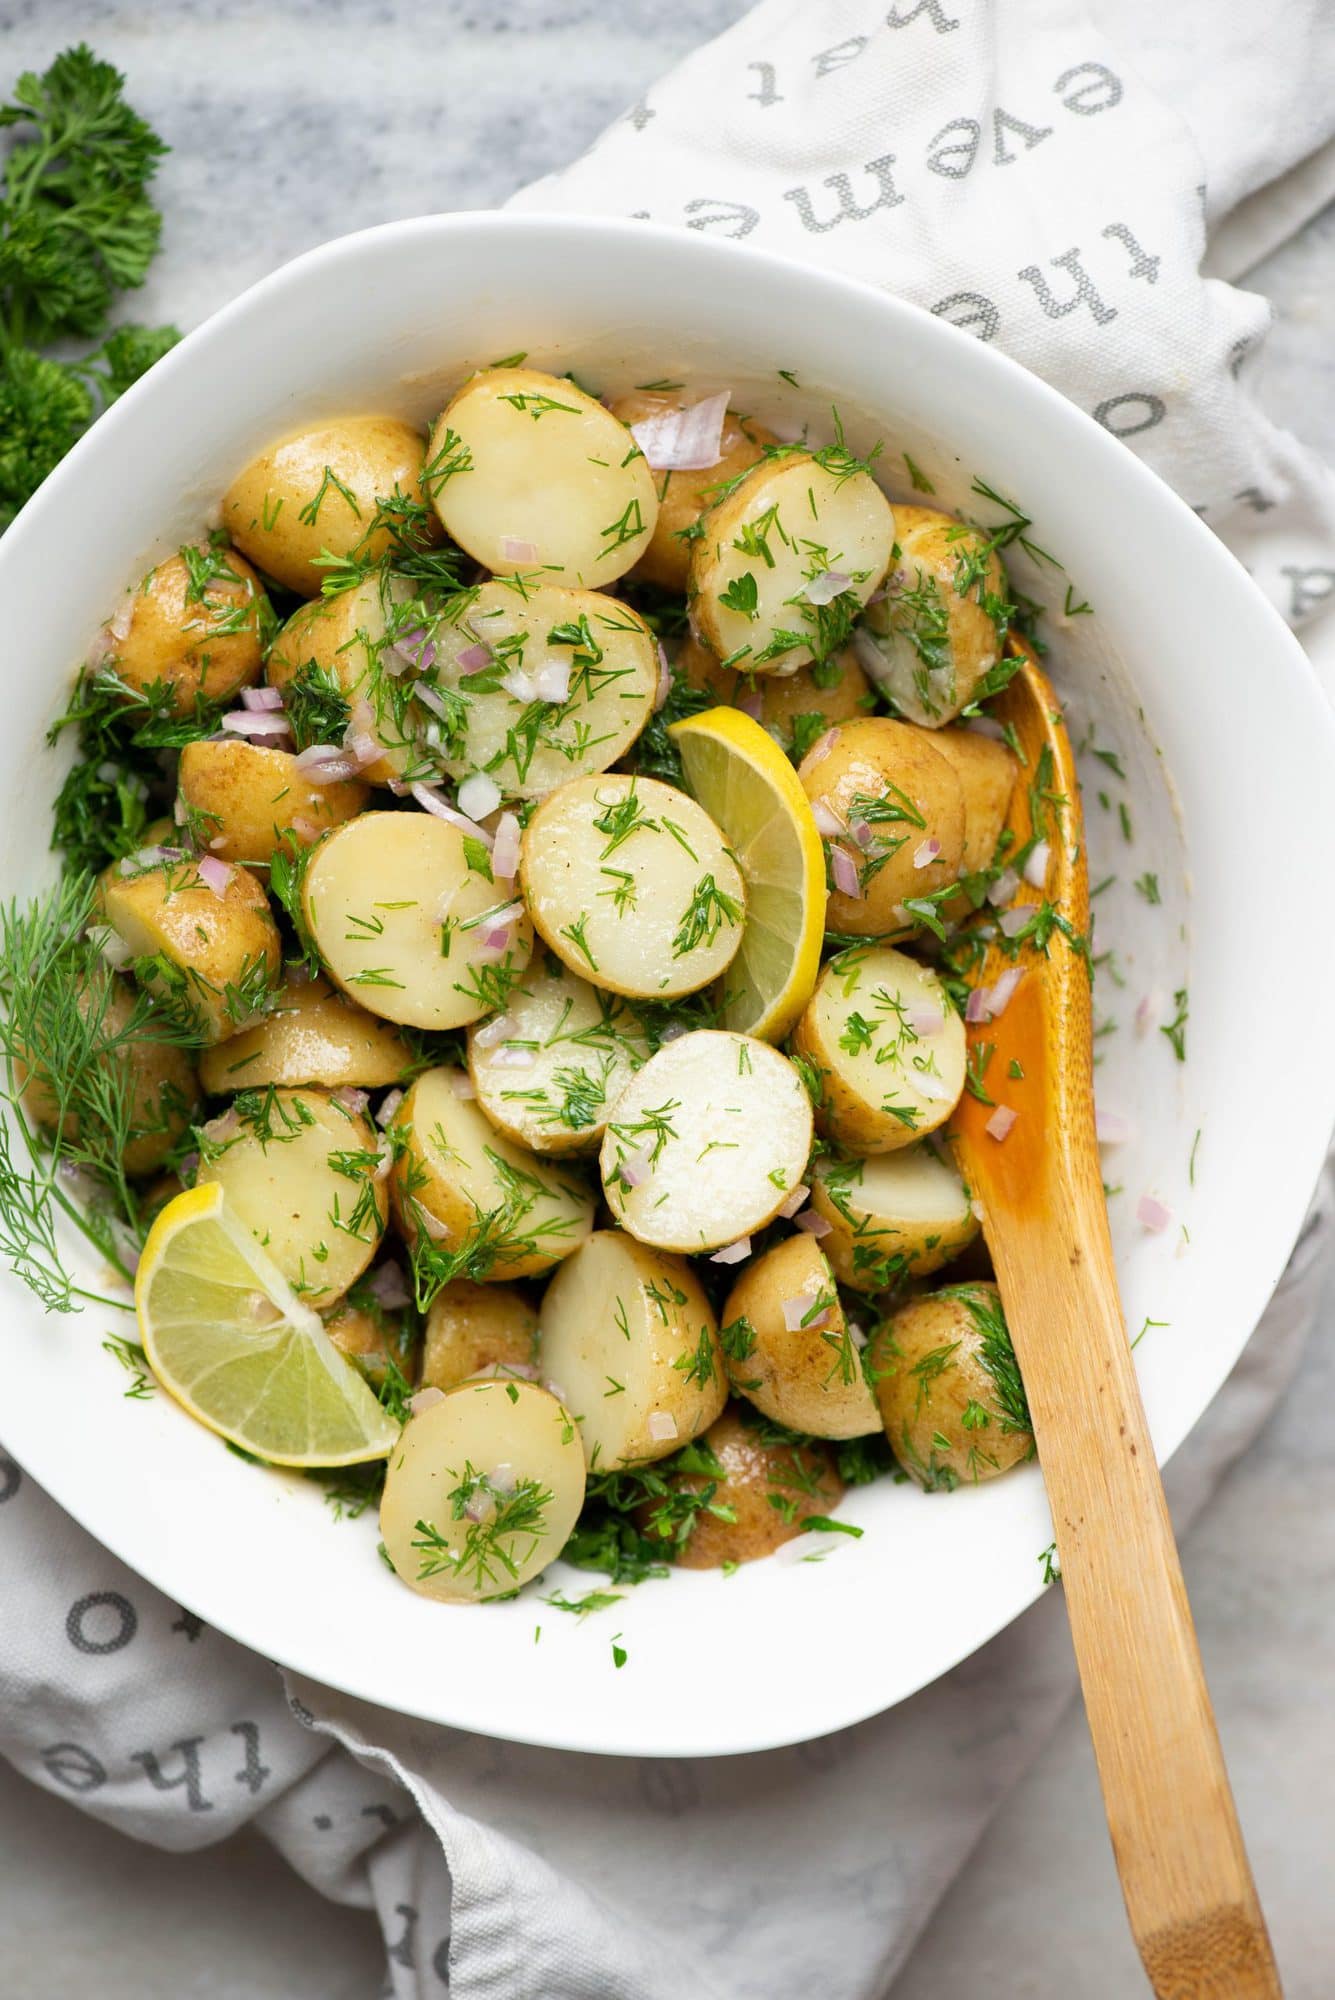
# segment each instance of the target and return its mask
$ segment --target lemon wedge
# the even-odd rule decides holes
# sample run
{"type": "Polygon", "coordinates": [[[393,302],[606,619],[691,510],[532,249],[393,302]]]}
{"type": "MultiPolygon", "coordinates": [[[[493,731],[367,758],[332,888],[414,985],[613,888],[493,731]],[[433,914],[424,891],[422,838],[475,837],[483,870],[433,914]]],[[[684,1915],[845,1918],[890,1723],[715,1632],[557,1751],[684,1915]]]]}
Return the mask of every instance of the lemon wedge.
{"type": "Polygon", "coordinates": [[[723,830],[743,872],[747,888],[747,912],[742,944],[723,981],[727,996],[719,1025],[777,1043],[795,1023],[812,995],[819,971],[827,893],[822,843],[805,792],[786,756],[761,725],[736,708],[716,707],[669,726],[682,760],[687,789],[723,830]]]}
{"type": "Polygon", "coordinates": [[[241,1222],[228,1213],[222,1188],[212,1183],[186,1191],[167,1204],[153,1225],[138,1267],[134,1292],[141,1339],[150,1367],[163,1386],[195,1419],[246,1451],[275,1463],[306,1467],[352,1464],[387,1455],[401,1433],[360,1375],[334,1348],[317,1313],[298,1299],[273,1262],[241,1222]]]}

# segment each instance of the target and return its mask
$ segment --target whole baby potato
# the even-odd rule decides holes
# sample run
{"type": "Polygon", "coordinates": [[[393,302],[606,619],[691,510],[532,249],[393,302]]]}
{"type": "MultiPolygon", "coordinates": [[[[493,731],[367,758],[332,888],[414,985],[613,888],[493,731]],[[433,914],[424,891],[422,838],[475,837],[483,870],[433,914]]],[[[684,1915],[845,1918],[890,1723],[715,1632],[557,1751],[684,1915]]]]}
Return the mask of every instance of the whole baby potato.
{"type": "Polygon", "coordinates": [[[352,1362],[373,1387],[379,1388],[390,1374],[391,1365],[411,1382],[416,1361],[406,1338],[402,1314],[384,1308],[366,1294],[363,1283],[354,1292],[337,1302],[323,1317],[325,1330],[336,1349],[352,1362]]]}
{"type": "Polygon", "coordinates": [[[206,1046],[222,1042],[249,1025],[263,1010],[277,982],[282,962],[282,944],[265,892],[251,872],[234,866],[221,891],[205,883],[193,858],[156,859],[156,850],[149,848],[145,862],[132,855],[105,871],[98,886],[101,912],[135,957],[135,975],[174,1022],[206,1046]]]}
{"type": "Polygon", "coordinates": [[[534,1372],[538,1338],[538,1317],[520,1291],[506,1284],[480,1284],[463,1278],[447,1282],[433,1302],[427,1315],[421,1384],[447,1391],[470,1377],[491,1370],[528,1374],[534,1372]]]}
{"type": "MultiPolygon", "coordinates": [[[[131,1031],[137,1010],[132,989],[109,972],[92,978],[73,1002],[101,1052],[94,1057],[94,1067],[111,1077],[122,1078],[129,1136],[120,1161],[130,1177],[150,1174],[159,1167],[187,1127],[199,1099],[199,1087],[191,1057],[150,1021],[131,1031]]],[[[49,1073],[41,1067],[41,1050],[33,1050],[31,1065],[16,1061],[15,1070],[25,1112],[46,1130],[58,1130],[64,1139],[96,1147],[104,1134],[82,1130],[78,1113],[63,1110],[49,1073]]]]}
{"type": "MultiPolygon", "coordinates": [[[[636,564],[634,577],[677,592],[685,592],[688,583],[690,542],[681,537],[695,525],[711,498],[711,490],[727,483],[762,459],[766,447],[777,442],[772,433],[754,420],[729,409],[724,414],[718,459],[712,467],[695,470],[651,470],[658,489],[658,514],[652,536],[636,564]]],[[[698,392],[670,389],[633,389],[609,401],[608,408],[627,427],[688,408],[702,400],[698,392]]]]}
{"type": "Polygon", "coordinates": [[[882,597],[868,606],[857,639],[859,658],[872,678],[906,718],[927,728],[939,728],[979,695],[980,685],[1002,651],[1010,612],[1006,579],[1000,559],[986,536],[955,518],[932,508],[895,504],[896,547],[882,597]]]}
{"type": "Polygon", "coordinates": [[[183,747],[178,772],[179,795],[202,844],[224,861],[267,866],[286,835],[299,847],[309,847],[332,827],[354,817],[365,808],[371,789],[361,780],[352,778],[318,786],[301,776],[294,754],[237,739],[196,741],[183,747]]]}
{"type": "Polygon", "coordinates": [[[291,714],[299,689],[335,690],[346,705],[347,731],[367,735],[380,750],[360,769],[359,779],[378,786],[438,779],[440,763],[427,752],[427,732],[434,719],[413,692],[416,677],[392,648],[414,601],[410,586],[382,565],[348,590],[300,606],[279,632],[269,653],[266,670],[269,683],[281,691],[291,714]]]}
{"type": "Polygon", "coordinates": [[[374,1089],[399,1082],[412,1067],[413,1054],[397,1029],[362,1009],[322,978],[299,980],[291,974],[261,1020],[201,1056],[201,1080],[210,1095],[274,1084],[282,1086],[318,1085],[330,1089],[374,1089]]]}
{"type": "Polygon", "coordinates": [[[759,1559],[803,1534],[808,1519],[829,1517],[846,1492],[829,1449],[813,1439],[801,1445],[780,1436],[765,1421],[731,1403],[713,1424],[666,1474],[671,1498],[647,1501],[637,1514],[637,1524],[646,1537],[676,1544],[676,1565],[689,1569],[718,1568],[759,1559]],[[682,1505],[684,1495],[699,1501],[693,1509],[682,1505]]]}
{"type": "Polygon", "coordinates": [[[823,833],[831,884],[826,927],[835,932],[865,937],[901,936],[914,927],[903,907],[906,899],[927,896],[957,880],[964,859],[966,827],[963,786],[954,765],[936,749],[930,733],[885,717],[869,717],[838,726],[809,751],[798,772],[823,833]]]}
{"type": "Polygon", "coordinates": [[[862,1366],[862,1357],[840,1300],[829,1263],[814,1236],[798,1231],[749,1261],[725,1302],[720,1336],[732,1388],[774,1422],[816,1437],[846,1439],[875,1433],[879,1426],[876,1406],[862,1366]]]}
{"type": "Polygon", "coordinates": [[[181,717],[192,713],[198,700],[222,702],[260,678],[263,645],[270,613],[266,595],[252,567],[232,550],[206,543],[187,545],[152,568],[105,629],[101,666],[136,696],[165,695],[167,712],[181,717]]]}
{"type": "Polygon", "coordinates": [[[723,667],[717,656],[693,637],[687,637],[676,654],[675,667],[689,685],[712,695],[721,705],[747,708],[752,714],[759,703],[759,719],[789,754],[803,755],[829,728],[865,714],[870,701],[869,683],[849,645],[818,666],[803,666],[790,675],[760,675],[751,680],[737,670],[723,667]]]}
{"type": "Polygon", "coordinates": [[[233,541],[264,572],[304,598],[317,598],[328,571],[317,562],[322,553],[378,559],[388,551],[392,538],[389,526],[378,518],[377,502],[397,494],[410,503],[415,539],[432,540],[438,532],[424,504],[421,481],[425,447],[420,433],[400,419],[373,415],[349,417],[309,428],[266,448],[235,477],[223,498],[223,520],[233,541]]]}
{"type": "Polygon", "coordinates": [[[887,1439],[902,1467],[924,1490],[951,1490],[963,1481],[974,1483],[993,1478],[1035,1453],[1029,1409],[996,1285],[977,1281],[944,1288],[911,1300],[881,1324],[867,1353],[887,1439]]]}

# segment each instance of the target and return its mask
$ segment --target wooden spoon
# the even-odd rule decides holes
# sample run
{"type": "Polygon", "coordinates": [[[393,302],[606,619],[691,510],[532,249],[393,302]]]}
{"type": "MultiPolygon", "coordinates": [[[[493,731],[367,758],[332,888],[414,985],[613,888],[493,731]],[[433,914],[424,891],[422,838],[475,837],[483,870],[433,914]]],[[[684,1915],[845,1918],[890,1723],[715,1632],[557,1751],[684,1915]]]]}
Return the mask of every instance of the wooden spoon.
{"type": "Polygon", "coordinates": [[[1096,1137],[1093,1100],[1088,878],[1074,757],[1056,698],[1029,649],[994,713],[1013,730],[1025,759],[1008,820],[1020,855],[1035,836],[1049,842],[1045,889],[1021,888],[1020,899],[1055,914],[1046,954],[1021,933],[1018,959],[990,945],[974,983],[988,986],[1014,964],[1022,975],[1000,1017],[968,1027],[971,1073],[984,1096],[964,1095],[952,1132],[962,1171],[976,1195],[1026,1390],[1052,1515],[1068,1614],[1119,1876],[1135,1940],[1155,1994],[1166,2000],[1272,2000],[1282,1989],[1236,1815],[1171,1526],[1119,1302],[1096,1137]]]}

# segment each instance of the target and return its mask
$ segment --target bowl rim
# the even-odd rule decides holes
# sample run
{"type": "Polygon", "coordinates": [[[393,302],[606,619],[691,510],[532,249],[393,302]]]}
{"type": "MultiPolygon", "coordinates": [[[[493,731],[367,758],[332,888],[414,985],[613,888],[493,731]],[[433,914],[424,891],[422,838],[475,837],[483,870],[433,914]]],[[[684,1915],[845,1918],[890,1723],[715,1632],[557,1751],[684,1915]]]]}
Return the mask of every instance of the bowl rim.
{"type": "MultiPolygon", "coordinates": [[[[433,241],[502,236],[522,241],[600,241],[613,256],[620,245],[654,245],[663,253],[732,279],[750,267],[789,287],[797,284],[837,305],[841,299],[873,307],[890,331],[906,325],[990,374],[1013,402],[1018,423],[1031,411],[1056,434],[1076,434],[1103,459],[1110,485],[1120,485],[1161,513],[1173,533],[1189,540],[1235,591],[1240,585],[1268,630],[1275,672],[1288,676],[1283,695],[1303,707],[1301,724],[1335,752],[1335,721],[1312,663],[1289,628],[1230,551],[1167,483],[1095,419],[1002,350],[984,345],[955,325],[862,279],[808,264],[798,257],[669,225],[582,214],[472,210],[402,219],[333,238],[275,268],[201,322],[95,422],[22,509],[0,541],[0,599],[10,570],[23,562],[33,525],[59,506],[80,480],[89,455],[110,451],[141,405],[231,333],[232,326],[269,301],[299,290],[312,274],[371,253],[433,241]]],[[[1275,1170],[1293,1196],[1292,1220],[1274,1231],[1273,1260],[1252,1256],[1248,1279],[1240,1283],[1247,1334],[1218,1372],[1205,1402],[1163,1454],[1167,1457],[1208,1408],[1274,1290],[1302,1224],[1308,1192],[1315,1186],[1335,1118],[1334,1068],[1324,1083],[1310,1078],[1300,1143],[1275,1170]]],[[[885,1704],[863,1698],[841,1708],[817,1729],[770,1723],[740,1741],[654,1744],[620,1734],[611,1720],[602,1742],[553,1722],[536,1731],[466,1721],[449,1726],[565,1749],[609,1754],[658,1755],[726,1754],[769,1749],[846,1727],[879,1712],[885,1704]]],[[[76,1518],[144,1578],[179,1601],[180,1577],[166,1577],[117,1531],[107,1535],[81,1511],[76,1518]]],[[[330,1676],[328,1662],[303,1658],[288,1644],[281,1657],[295,1670],[381,1705],[385,1695],[353,1673],[330,1676]]],[[[269,1658],[272,1652],[262,1631],[236,1615],[223,1621],[205,1607],[210,1624],[269,1658]]],[[[1038,1580],[1029,1594],[984,1629],[956,1661],[967,1658],[1043,1593],[1038,1580]]],[[[62,1481],[44,1462],[36,1476],[62,1505],[62,1481]]],[[[938,1676],[939,1669],[902,1688],[901,1700],[938,1676]]],[[[21,1445],[6,1439],[25,1464],[21,1445]]]]}

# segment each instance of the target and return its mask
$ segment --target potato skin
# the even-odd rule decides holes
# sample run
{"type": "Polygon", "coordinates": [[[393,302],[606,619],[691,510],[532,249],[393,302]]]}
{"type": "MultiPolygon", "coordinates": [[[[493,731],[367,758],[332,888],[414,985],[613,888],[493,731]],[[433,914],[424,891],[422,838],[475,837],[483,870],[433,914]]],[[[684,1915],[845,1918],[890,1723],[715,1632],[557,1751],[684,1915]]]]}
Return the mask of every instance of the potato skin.
{"type": "MultiPolygon", "coordinates": [[[[187,1126],[199,1101],[199,1083],[191,1057],[185,1050],[155,1036],[151,1029],[132,1040],[119,1040],[136,1008],[130,990],[108,973],[105,983],[84,990],[75,1002],[85,1020],[95,1004],[106,1039],[114,1044],[100,1060],[130,1069],[131,1083],[129,1101],[131,1125],[140,1132],[125,1148],[121,1158],[127,1174],[134,1178],[155,1172],[187,1126]]],[[[59,1108],[48,1078],[39,1070],[29,1072],[16,1062],[16,1081],[22,1085],[24,1111],[37,1123],[50,1131],[57,1127],[59,1108]]],[[[78,1115],[69,1112],[58,1124],[63,1137],[70,1140],[78,1138],[78,1115]]]]}
{"type": "Polygon", "coordinates": [[[160,956],[173,971],[151,970],[145,981],[163,1005],[188,1021],[202,1043],[221,1043],[249,1025],[259,1007],[246,1008],[247,1000],[264,1001],[277,983],[281,967],[281,942],[265,892],[252,873],[236,867],[223,893],[218,896],[203,883],[192,860],[166,862],[124,876],[115,864],[100,877],[99,898],[106,919],[139,958],[160,956]]]}
{"type": "Polygon", "coordinates": [[[752,692],[759,698],[761,723],[777,736],[785,750],[791,753],[797,716],[820,714],[827,729],[865,714],[871,687],[850,645],[835,654],[818,669],[806,665],[790,675],[762,675],[749,682],[745,675],[723,667],[717,657],[694,637],[687,637],[677,653],[675,665],[689,685],[714,695],[719,704],[736,707],[752,692]]]}
{"type": "Polygon", "coordinates": [[[868,1349],[876,1399],[887,1438],[901,1466],[925,1491],[950,1490],[963,1482],[976,1483],[998,1476],[1035,1451],[1026,1402],[996,1285],[975,1281],[928,1293],[911,1301],[882,1323],[868,1349]]]}
{"type": "MultiPolygon", "coordinates": [[[[223,498],[223,519],[234,543],[261,569],[301,597],[318,597],[326,571],[316,563],[323,549],[342,557],[354,551],[376,560],[391,546],[388,527],[373,528],[377,500],[398,491],[418,506],[423,504],[421,480],[425,447],[420,433],[403,421],[387,416],[356,416],[309,428],[268,447],[236,475],[223,498]],[[332,481],[336,479],[352,496],[352,506],[332,481]],[[314,519],[301,520],[302,511],[315,508],[314,519]]],[[[420,539],[436,539],[438,531],[428,510],[420,539]]]]}
{"type": "Polygon", "coordinates": [[[750,1261],[729,1295],[723,1311],[724,1332],[744,1318],[755,1338],[748,1348],[744,1335],[721,1336],[731,1388],[776,1422],[816,1437],[843,1439],[872,1434],[879,1428],[877,1409],[841,1305],[828,1262],[814,1237],[798,1231],[750,1261]],[[790,1329],[785,1323],[784,1303],[805,1295],[826,1311],[822,1322],[790,1329]]]}
{"type": "MultiPolygon", "coordinates": [[[[914,927],[902,914],[904,899],[928,895],[956,880],[964,858],[966,825],[963,787],[954,765],[936,749],[930,733],[885,717],[870,717],[837,726],[829,742],[812,747],[797,771],[813,807],[824,807],[845,824],[866,817],[876,841],[894,849],[878,867],[875,846],[864,852],[850,834],[838,841],[857,865],[863,894],[858,899],[836,888],[832,872],[826,927],[832,931],[864,937],[903,936],[914,927]],[[914,854],[929,837],[940,842],[940,854],[921,868],[914,866],[914,854]],[[912,812],[913,816],[881,823],[873,815],[882,800],[890,811],[912,812]]],[[[836,841],[825,835],[827,857],[836,841]]]]}
{"type": "MultiPolygon", "coordinates": [[[[710,502],[711,489],[728,482],[761,460],[766,446],[776,443],[774,435],[758,422],[727,409],[720,438],[721,456],[715,467],[693,471],[652,471],[659,496],[659,514],[650,540],[632,571],[636,578],[678,592],[686,592],[689,573],[689,542],[678,539],[683,531],[693,526],[710,502]]],[[[652,416],[687,408],[703,398],[696,392],[633,389],[609,401],[608,408],[628,428],[652,416]]]]}
{"type": "Polygon", "coordinates": [[[356,1302],[352,1297],[345,1296],[324,1315],[325,1330],[334,1346],[354,1364],[373,1387],[381,1387],[388,1373],[390,1361],[411,1382],[415,1371],[415,1358],[404,1342],[402,1317],[397,1314],[356,1302]]]}
{"type": "Polygon", "coordinates": [[[199,819],[206,847],[221,859],[248,865],[267,865],[285,834],[301,847],[309,847],[328,830],[362,812],[370,796],[369,786],[355,778],[317,787],[299,774],[294,754],[237,739],[232,741],[199,741],[183,747],[178,774],[179,796],[199,819]]]}
{"type": "Polygon", "coordinates": [[[204,1051],[199,1068],[204,1087],[212,1095],[270,1085],[374,1089],[400,1082],[412,1066],[412,1053],[395,1027],[372,1016],[320,978],[297,981],[289,977],[261,1021],[235,1035],[222,1047],[204,1051]]]}
{"type": "Polygon", "coordinates": [[[497,1284],[485,1285],[458,1278],[445,1286],[434,1300],[427,1315],[421,1375],[421,1384],[447,1390],[489,1368],[531,1373],[536,1359],[539,1320],[523,1295],[512,1286],[497,1284]]]}
{"type": "MultiPolygon", "coordinates": [[[[847,1491],[828,1449],[815,1441],[802,1445],[767,1440],[767,1427],[731,1403],[697,1443],[709,1449],[723,1471],[717,1483],[705,1474],[675,1472],[670,1476],[673,1489],[699,1494],[714,1485],[710,1503],[693,1515],[691,1530],[675,1556],[678,1568],[705,1569],[757,1560],[802,1535],[804,1522],[813,1515],[829,1516],[847,1491]],[[709,1510],[710,1506],[728,1508],[736,1518],[728,1522],[709,1510]]],[[[654,1526],[656,1506],[652,1501],[637,1513],[637,1526],[650,1539],[672,1539],[654,1526]]]]}
{"type": "Polygon", "coordinates": [[[979,681],[996,662],[1004,644],[1007,584],[1000,558],[980,533],[940,510],[905,504],[895,504],[896,553],[886,579],[885,596],[865,613],[867,633],[858,650],[868,671],[908,719],[932,730],[950,722],[974,697],[979,681]],[[998,611],[996,623],[984,603],[998,611]]]}
{"type": "Polygon", "coordinates": [[[189,550],[168,556],[151,570],[132,594],[128,631],[122,639],[109,638],[110,649],[101,664],[138,695],[163,684],[171,691],[170,711],[178,716],[190,715],[199,697],[211,702],[223,701],[260,678],[264,632],[269,613],[266,595],[254,570],[235,550],[189,550]],[[194,559],[195,583],[187,553],[194,559]]]}
{"type": "Polygon", "coordinates": [[[1006,745],[961,726],[938,730],[932,737],[932,746],[952,764],[959,778],[963,794],[965,814],[965,839],[962,866],[963,873],[977,873],[991,864],[1005,823],[1018,773],[1017,759],[1006,745]]]}

